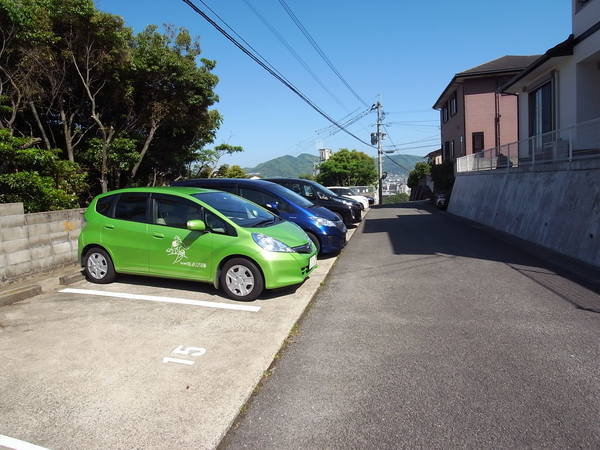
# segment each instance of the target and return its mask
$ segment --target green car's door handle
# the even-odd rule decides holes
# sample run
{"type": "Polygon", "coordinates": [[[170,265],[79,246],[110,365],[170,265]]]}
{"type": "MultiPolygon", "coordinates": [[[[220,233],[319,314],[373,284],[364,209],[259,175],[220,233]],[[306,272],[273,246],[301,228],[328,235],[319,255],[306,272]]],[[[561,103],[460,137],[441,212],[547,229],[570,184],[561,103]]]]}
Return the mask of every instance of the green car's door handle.
{"type": "Polygon", "coordinates": [[[108,229],[113,229],[115,228],[114,225],[108,224],[107,223],[104,227],[108,229]]]}
{"type": "Polygon", "coordinates": [[[164,234],[160,233],[152,233],[152,236],[156,238],[162,238],[160,239],[164,238],[164,234]]]}

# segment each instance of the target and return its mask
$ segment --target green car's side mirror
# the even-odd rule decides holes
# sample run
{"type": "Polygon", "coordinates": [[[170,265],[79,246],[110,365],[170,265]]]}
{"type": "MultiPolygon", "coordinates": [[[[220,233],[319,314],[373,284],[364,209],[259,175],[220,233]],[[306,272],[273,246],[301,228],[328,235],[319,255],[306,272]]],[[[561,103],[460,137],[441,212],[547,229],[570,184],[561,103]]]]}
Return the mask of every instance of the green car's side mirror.
{"type": "Polygon", "coordinates": [[[192,231],[204,231],[206,230],[206,226],[203,220],[190,220],[188,221],[187,222],[187,229],[188,229],[192,231]]]}

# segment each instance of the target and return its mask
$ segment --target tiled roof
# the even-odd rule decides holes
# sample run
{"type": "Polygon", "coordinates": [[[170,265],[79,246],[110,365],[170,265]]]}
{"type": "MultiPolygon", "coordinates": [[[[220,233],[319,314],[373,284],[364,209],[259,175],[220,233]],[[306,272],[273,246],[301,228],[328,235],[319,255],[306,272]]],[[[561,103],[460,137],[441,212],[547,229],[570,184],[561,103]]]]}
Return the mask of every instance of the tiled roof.
{"type": "Polygon", "coordinates": [[[455,74],[432,108],[437,109],[441,108],[441,102],[455,81],[465,78],[485,76],[502,75],[500,74],[508,75],[515,74],[526,69],[531,64],[542,56],[540,55],[529,55],[525,56],[517,55],[506,55],[504,56],[464,71],[455,74]]]}
{"type": "Polygon", "coordinates": [[[541,56],[542,55],[530,55],[526,56],[516,55],[507,55],[456,74],[457,77],[479,74],[480,73],[490,73],[497,72],[514,71],[524,69],[541,56]]]}

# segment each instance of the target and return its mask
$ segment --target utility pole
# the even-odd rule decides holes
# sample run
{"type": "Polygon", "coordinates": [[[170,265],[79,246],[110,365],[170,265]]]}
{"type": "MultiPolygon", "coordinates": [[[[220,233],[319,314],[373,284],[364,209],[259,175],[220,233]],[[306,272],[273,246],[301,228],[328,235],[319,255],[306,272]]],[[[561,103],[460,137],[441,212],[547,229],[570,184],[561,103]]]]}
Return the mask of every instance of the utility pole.
{"type": "Polygon", "coordinates": [[[385,135],[381,133],[382,119],[382,104],[378,101],[372,106],[371,110],[376,109],[377,113],[376,133],[371,133],[371,143],[377,145],[378,167],[378,203],[379,205],[383,204],[383,169],[382,158],[381,141],[385,135]]]}

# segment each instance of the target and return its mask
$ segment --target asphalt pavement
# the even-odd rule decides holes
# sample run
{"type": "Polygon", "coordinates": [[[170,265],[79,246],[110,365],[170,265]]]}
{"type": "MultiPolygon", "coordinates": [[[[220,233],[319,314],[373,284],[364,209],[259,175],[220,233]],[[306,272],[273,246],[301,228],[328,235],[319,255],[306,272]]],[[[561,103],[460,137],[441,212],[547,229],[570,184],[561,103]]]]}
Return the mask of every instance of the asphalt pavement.
{"type": "Polygon", "coordinates": [[[600,295],[570,275],[483,230],[420,204],[376,208],[370,213],[334,267],[324,288],[319,292],[294,338],[221,444],[223,448],[600,448],[600,313],[600,295]]]}

